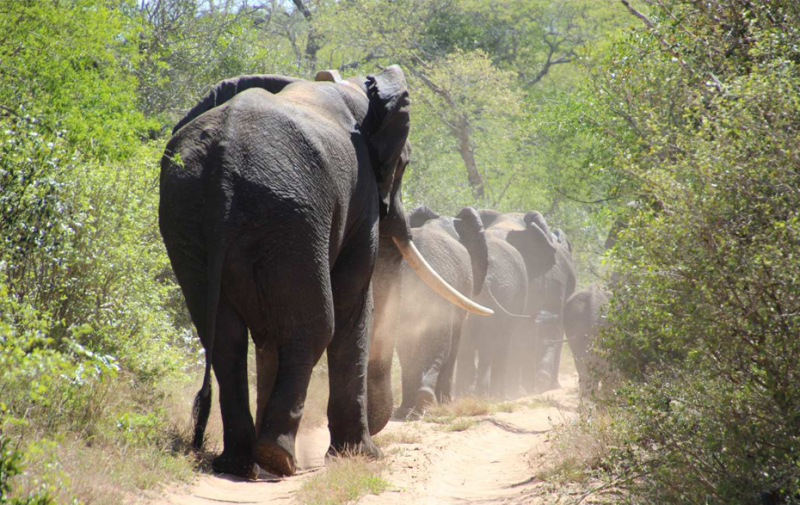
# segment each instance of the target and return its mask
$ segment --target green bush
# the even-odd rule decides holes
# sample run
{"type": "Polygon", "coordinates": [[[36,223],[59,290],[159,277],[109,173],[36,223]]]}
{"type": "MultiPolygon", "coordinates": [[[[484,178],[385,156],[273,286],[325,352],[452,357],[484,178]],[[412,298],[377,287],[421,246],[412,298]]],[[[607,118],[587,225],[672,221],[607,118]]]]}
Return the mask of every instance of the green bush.
{"type": "Polygon", "coordinates": [[[29,494],[28,496],[20,498],[12,498],[9,496],[11,489],[10,478],[22,472],[22,468],[21,464],[22,454],[11,446],[11,440],[7,438],[0,431],[0,504],[17,505],[51,505],[53,501],[46,492],[42,493],[29,494]]]}
{"type": "Polygon", "coordinates": [[[647,12],[651,25],[627,33],[593,71],[592,95],[587,108],[595,119],[586,129],[602,148],[609,181],[619,185],[635,203],[619,212],[626,224],[611,255],[611,266],[623,281],[615,290],[607,325],[598,346],[622,381],[607,405],[624,444],[607,455],[610,480],[627,491],[627,500],[638,503],[796,503],[800,499],[800,391],[797,387],[800,349],[800,197],[800,100],[800,5],[790,1],[749,4],[720,0],[699,8],[697,2],[669,0],[647,12]]]}

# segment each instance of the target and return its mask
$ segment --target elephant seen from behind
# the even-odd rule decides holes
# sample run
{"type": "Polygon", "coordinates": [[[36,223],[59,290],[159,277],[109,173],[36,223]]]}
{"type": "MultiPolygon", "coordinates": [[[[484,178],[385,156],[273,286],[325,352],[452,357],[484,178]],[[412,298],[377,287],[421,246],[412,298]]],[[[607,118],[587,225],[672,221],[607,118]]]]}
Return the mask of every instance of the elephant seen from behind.
{"type": "Polygon", "coordinates": [[[507,392],[513,396],[521,392],[540,392],[558,387],[558,372],[563,341],[563,308],[567,298],[574,292],[577,278],[571,252],[571,246],[563,232],[552,233],[543,216],[537,211],[523,213],[503,213],[493,210],[486,209],[479,212],[488,234],[505,241],[516,248],[523,257],[528,277],[527,305],[524,314],[530,317],[523,330],[514,335],[509,353],[507,392]],[[538,236],[545,235],[547,242],[530,240],[532,230],[538,236]]]}
{"type": "MultiPolygon", "coordinates": [[[[495,315],[485,318],[469,318],[465,324],[458,354],[455,387],[457,395],[474,394],[502,399],[507,396],[506,389],[509,346],[513,338],[521,338],[529,324],[530,316],[525,315],[528,292],[528,276],[524,259],[518,250],[495,232],[486,233],[487,248],[489,253],[488,270],[483,289],[476,295],[475,300],[494,310],[495,315]]],[[[555,250],[549,237],[536,227],[514,232],[523,234],[518,239],[544,262],[553,257],[555,250]]]]}
{"type": "Polygon", "coordinates": [[[344,81],[332,72],[321,73],[325,83],[272,75],[248,76],[221,82],[178,123],[161,161],[159,226],[174,271],[207,356],[203,385],[195,399],[195,446],[201,446],[211,403],[211,367],[219,384],[224,450],[213,462],[214,470],[252,478],[255,474],[254,462],[275,475],[292,475],[295,471],[294,443],[313,366],[327,349],[330,383],[328,415],[332,451],[352,450],[374,455],[380,454],[370,437],[387,423],[392,401],[384,395],[390,377],[382,366],[372,366],[370,343],[373,304],[371,280],[380,238],[391,240],[431,286],[463,308],[485,314],[491,312],[472,303],[432,273],[415,249],[399,193],[409,154],[410,103],[404,73],[392,65],[376,75],[344,81]],[[248,405],[247,364],[248,333],[255,345],[258,369],[258,411],[255,423],[248,405]]]}
{"type": "Polygon", "coordinates": [[[604,311],[610,300],[609,294],[600,286],[595,283],[582,290],[575,292],[567,301],[564,311],[564,324],[566,337],[574,357],[576,367],[579,377],[579,389],[582,395],[588,393],[596,389],[598,382],[595,376],[596,369],[603,363],[596,354],[592,352],[591,345],[599,329],[604,323],[604,311]]]}

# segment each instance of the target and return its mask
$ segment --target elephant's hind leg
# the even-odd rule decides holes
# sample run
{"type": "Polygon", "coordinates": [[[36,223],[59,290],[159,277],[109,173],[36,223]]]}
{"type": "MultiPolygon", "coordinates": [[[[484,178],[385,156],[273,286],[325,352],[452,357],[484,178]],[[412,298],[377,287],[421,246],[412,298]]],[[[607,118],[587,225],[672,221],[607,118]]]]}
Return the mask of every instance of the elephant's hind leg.
{"type": "Polygon", "coordinates": [[[295,441],[313,368],[319,359],[332,332],[332,323],[326,310],[321,310],[317,317],[303,322],[301,326],[296,316],[288,319],[300,326],[294,328],[289,336],[278,340],[277,351],[277,371],[269,398],[264,408],[258,432],[258,438],[253,449],[253,456],[260,467],[270,473],[281,476],[293,475],[296,471],[295,452],[295,441]]]}
{"type": "Polygon", "coordinates": [[[256,433],[259,433],[262,422],[265,408],[271,395],[276,377],[278,366],[278,354],[276,345],[274,340],[265,337],[257,340],[263,345],[256,344],[255,351],[257,374],[257,396],[256,433]]]}
{"type": "Polygon", "coordinates": [[[247,378],[247,354],[248,338],[246,326],[227,298],[222,295],[219,305],[216,328],[216,339],[212,356],[214,370],[220,389],[219,398],[222,417],[224,446],[223,453],[214,460],[212,467],[217,472],[231,474],[247,478],[255,478],[256,472],[251,451],[255,436],[254,424],[249,408],[249,397],[247,378]]]}

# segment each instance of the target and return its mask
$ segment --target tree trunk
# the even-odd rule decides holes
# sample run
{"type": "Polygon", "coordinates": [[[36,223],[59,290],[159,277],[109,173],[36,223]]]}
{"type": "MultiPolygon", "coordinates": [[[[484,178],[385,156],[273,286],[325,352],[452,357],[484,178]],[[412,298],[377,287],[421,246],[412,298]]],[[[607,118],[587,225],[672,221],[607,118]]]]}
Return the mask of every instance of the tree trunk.
{"type": "Polygon", "coordinates": [[[470,137],[470,126],[467,118],[461,117],[457,123],[455,133],[459,143],[458,147],[459,151],[468,173],[468,181],[472,189],[473,196],[477,199],[483,199],[484,195],[484,182],[482,176],[478,170],[470,137]]]}
{"type": "Polygon", "coordinates": [[[312,18],[313,16],[309,8],[304,4],[303,0],[293,0],[294,4],[301,12],[306,20],[309,24],[309,31],[305,51],[311,74],[313,75],[316,71],[317,52],[321,46],[320,41],[319,42],[320,36],[313,25],[312,18]]]}
{"type": "Polygon", "coordinates": [[[469,119],[464,112],[459,111],[459,107],[448,92],[436,84],[411,62],[407,62],[406,67],[426,85],[433,92],[443,98],[455,117],[455,121],[451,124],[446,114],[439,114],[440,119],[446,124],[451,132],[458,140],[458,149],[467,170],[469,183],[472,189],[473,196],[477,199],[482,200],[484,196],[484,182],[482,176],[478,170],[470,135],[471,127],[469,119]]]}

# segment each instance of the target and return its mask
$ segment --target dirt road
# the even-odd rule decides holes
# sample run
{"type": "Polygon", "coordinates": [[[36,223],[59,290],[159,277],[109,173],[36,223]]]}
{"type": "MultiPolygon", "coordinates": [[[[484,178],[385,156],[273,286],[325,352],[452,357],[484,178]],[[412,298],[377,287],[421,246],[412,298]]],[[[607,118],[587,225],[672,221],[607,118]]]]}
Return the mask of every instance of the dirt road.
{"type": "MultiPolygon", "coordinates": [[[[361,497],[359,504],[393,504],[534,503],[547,502],[530,479],[536,469],[548,456],[547,432],[554,426],[575,415],[577,403],[577,376],[572,372],[561,376],[562,389],[504,404],[499,410],[487,415],[460,419],[447,424],[429,422],[424,419],[410,423],[392,421],[377,439],[386,455],[386,470],[382,477],[392,485],[383,494],[361,497]]],[[[316,429],[302,432],[298,441],[298,460],[303,470],[297,476],[286,479],[271,478],[264,473],[258,482],[245,482],[217,476],[204,475],[188,488],[172,489],[152,503],[156,505],[207,505],[218,503],[262,504],[273,503],[294,503],[294,494],[311,475],[324,471],[324,456],[328,443],[327,429],[316,429]]]]}

